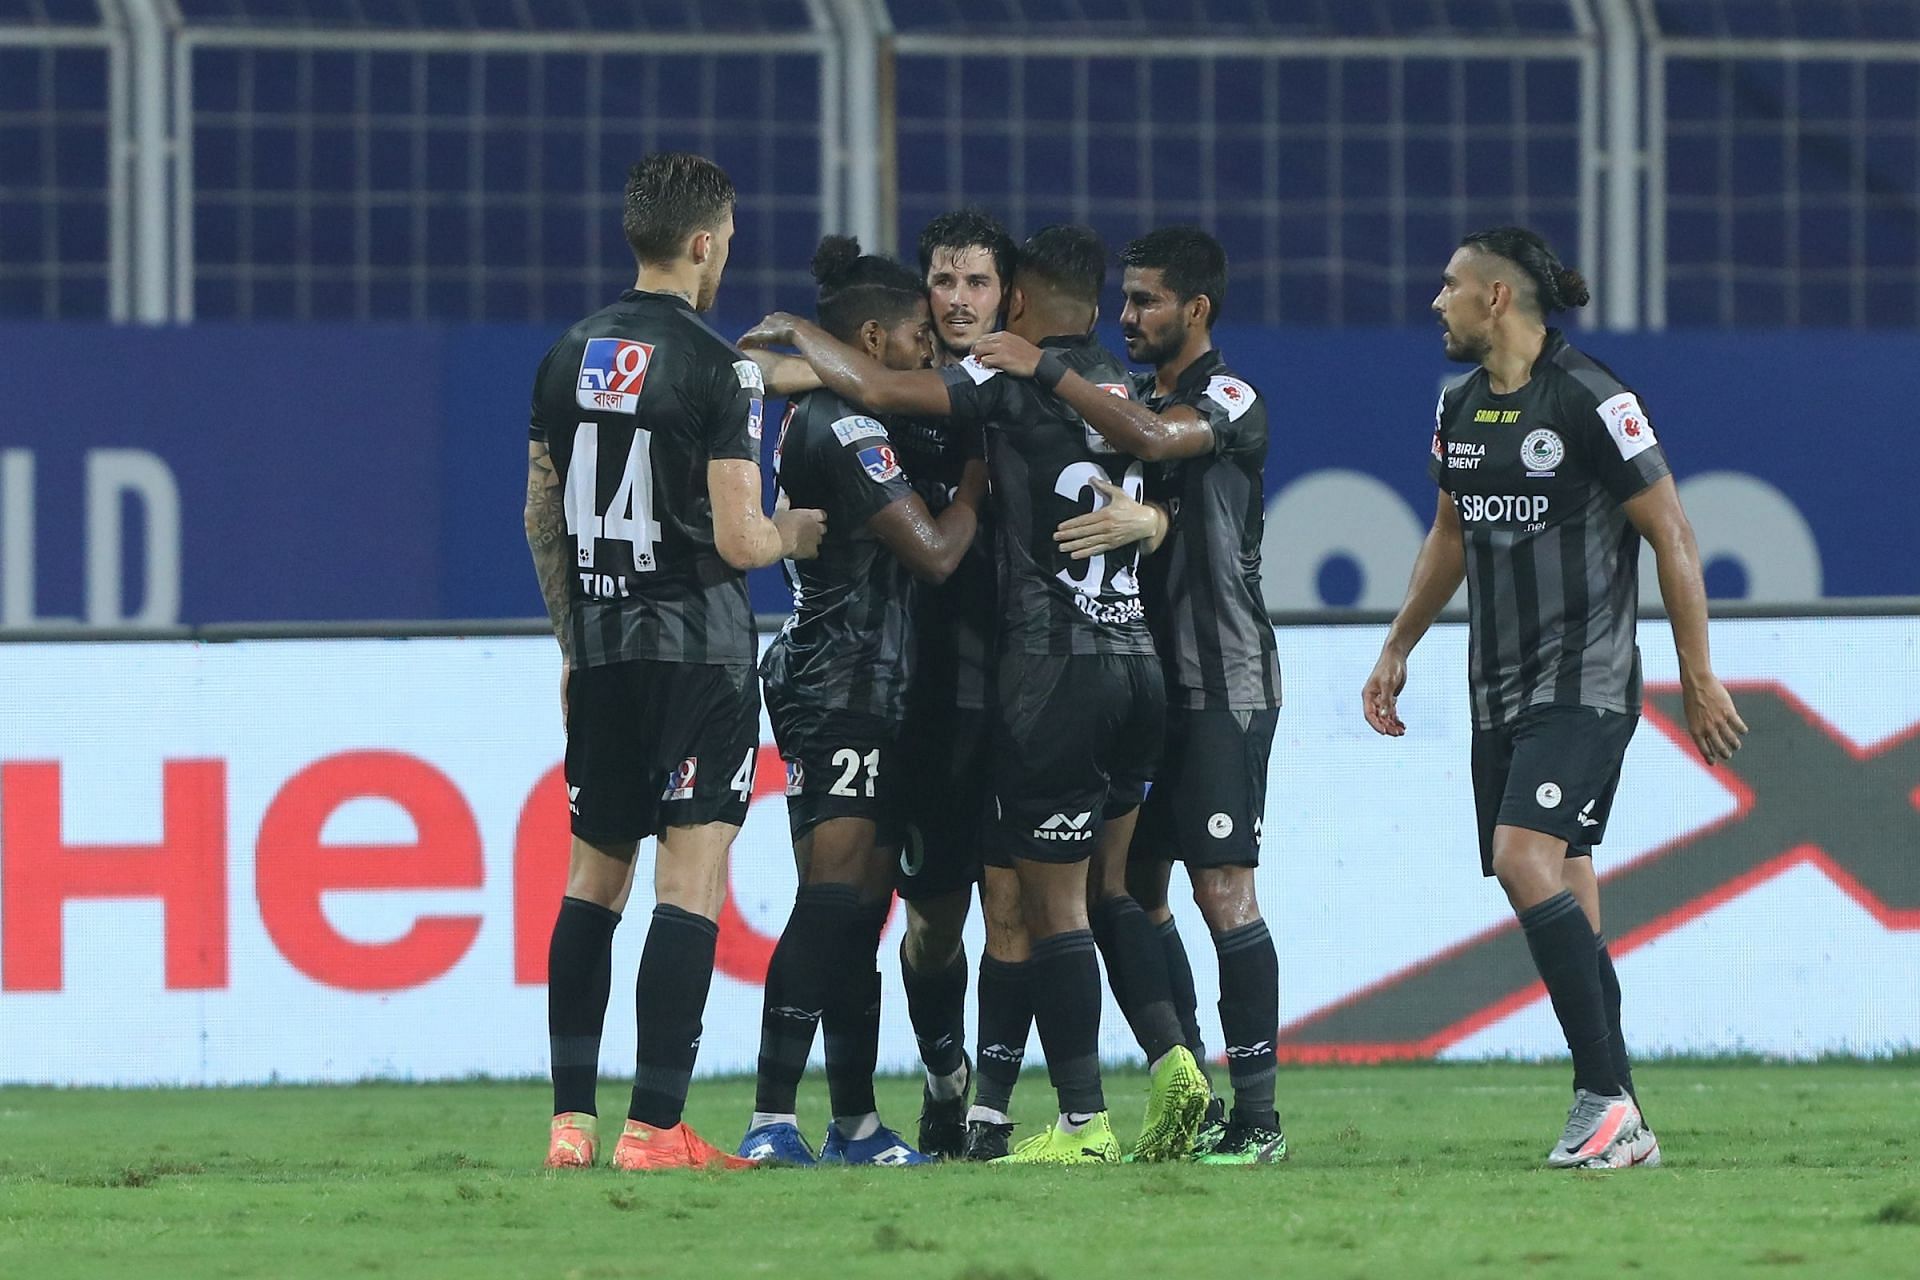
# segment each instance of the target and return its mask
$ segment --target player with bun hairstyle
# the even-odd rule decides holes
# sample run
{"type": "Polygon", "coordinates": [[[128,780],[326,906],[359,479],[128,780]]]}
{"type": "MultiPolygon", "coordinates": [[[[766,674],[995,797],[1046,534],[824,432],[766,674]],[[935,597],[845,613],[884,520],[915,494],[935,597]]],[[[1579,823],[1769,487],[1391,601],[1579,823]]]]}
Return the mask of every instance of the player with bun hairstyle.
{"type": "Polygon", "coordinates": [[[1588,303],[1588,286],[1532,231],[1505,226],[1467,236],[1450,259],[1433,303],[1449,358],[1478,367],[1446,385],[1437,404],[1428,469],[1441,490],[1435,520],[1414,567],[1408,593],[1363,690],[1363,714],[1377,733],[1396,738],[1408,730],[1396,711],[1410,652],[1463,580],[1469,585],[1471,760],[1483,875],[1497,878],[1515,913],[1572,1055],[1574,1096],[1566,1127],[1546,1160],[1554,1168],[1657,1166],[1661,1150],[1638,1105],[1620,1019],[1620,989],[1603,934],[1593,850],[1602,840],[1641,703],[1641,665],[1635,637],[1640,539],[1652,545],[1678,656],[1688,732],[1709,766],[1731,758],[1747,728],[1711,667],[1700,557],[1663,451],[1635,393],[1545,322],[1549,314],[1588,303]]]}
{"type": "MultiPolygon", "coordinates": [[[[893,889],[893,868],[901,842],[896,755],[912,671],[914,580],[937,583],[951,575],[973,541],[985,488],[984,463],[974,462],[937,518],[908,483],[886,424],[827,390],[814,390],[791,402],[773,455],[782,502],[827,511],[828,529],[815,562],[787,565],[797,608],[760,663],[768,713],[787,772],[787,806],[800,883],[794,907],[774,953],[766,980],[755,1114],[738,1154],[757,1162],[812,1164],[816,1158],[798,1129],[794,1102],[817,1027],[825,1026],[827,1075],[833,1117],[819,1161],[889,1165],[922,1163],[925,1158],[880,1122],[874,1101],[880,982],[874,961],[893,889]]],[[[819,325],[876,367],[916,371],[932,362],[932,331],[924,290],[916,273],[892,259],[862,254],[856,239],[829,235],[813,257],[819,325]]]]}

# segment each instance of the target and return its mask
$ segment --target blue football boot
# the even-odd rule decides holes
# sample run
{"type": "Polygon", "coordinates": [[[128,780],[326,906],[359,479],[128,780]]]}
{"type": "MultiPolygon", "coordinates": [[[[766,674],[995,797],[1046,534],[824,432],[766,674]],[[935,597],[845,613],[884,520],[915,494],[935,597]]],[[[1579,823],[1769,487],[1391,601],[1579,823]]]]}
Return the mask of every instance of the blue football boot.
{"type": "Polygon", "coordinates": [[[736,1153],[739,1157],[767,1166],[811,1167],[819,1163],[797,1126],[787,1123],[777,1123],[749,1130],[742,1139],[736,1153]]]}
{"type": "Polygon", "coordinates": [[[866,1138],[851,1141],[843,1136],[836,1125],[830,1124],[818,1159],[821,1164],[839,1163],[851,1165],[900,1166],[931,1164],[936,1161],[908,1145],[898,1133],[882,1125],[866,1138]]]}

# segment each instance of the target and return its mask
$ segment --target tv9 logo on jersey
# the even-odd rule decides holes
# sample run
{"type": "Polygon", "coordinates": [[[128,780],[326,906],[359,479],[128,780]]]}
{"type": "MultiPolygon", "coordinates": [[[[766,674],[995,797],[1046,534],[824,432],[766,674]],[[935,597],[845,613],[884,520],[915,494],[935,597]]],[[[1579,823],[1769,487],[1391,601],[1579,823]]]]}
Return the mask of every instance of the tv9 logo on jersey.
{"type": "Polygon", "coordinates": [[[616,338],[591,338],[586,343],[576,385],[576,403],[581,408],[594,411],[633,414],[655,350],[651,344],[616,338]]]}

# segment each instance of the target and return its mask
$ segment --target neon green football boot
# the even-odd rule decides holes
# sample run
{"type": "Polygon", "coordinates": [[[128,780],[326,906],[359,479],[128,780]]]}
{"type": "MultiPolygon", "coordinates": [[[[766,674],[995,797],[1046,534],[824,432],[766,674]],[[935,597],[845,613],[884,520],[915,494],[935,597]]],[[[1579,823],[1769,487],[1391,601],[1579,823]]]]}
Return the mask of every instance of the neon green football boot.
{"type": "Polygon", "coordinates": [[[1074,1165],[1119,1163],[1121,1152],[1106,1112],[1097,1112],[1078,1132],[1070,1133],[1056,1126],[1019,1143],[1010,1154],[989,1161],[996,1165],[1074,1165]]]}
{"type": "Polygon", "coordinates": [[[1189,1155],[1211,1099],[1211,1089],[1188,1048],[1178,1045],[1164,1056],[1152,1074],[1149,1098],[1141,1132],[1130,1153],[1130,1160],[1138,1162],[1177,1160],[1189,1155]]]}

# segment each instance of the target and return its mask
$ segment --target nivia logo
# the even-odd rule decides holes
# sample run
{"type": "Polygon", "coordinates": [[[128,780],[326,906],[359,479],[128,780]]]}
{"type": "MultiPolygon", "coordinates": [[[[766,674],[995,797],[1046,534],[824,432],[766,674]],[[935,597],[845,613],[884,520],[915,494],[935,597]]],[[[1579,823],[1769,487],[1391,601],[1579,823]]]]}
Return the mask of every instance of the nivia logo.
{"type": "Polygon", "coordinates": [[[1590,827],[1599,825],[1599,820],[1591,816],[1596,800],[1589,800],[1576,816],[1579,824],[1584,827],[1590,827]]]}
{"type": "Polygon", "coordinates": [[[1090,810],[1076,815],[1055,814],[1048,817],[1032,834],[1037,839],[1051,841],[1074,842],[1092,839],[1092,814],[1090,810]]]}
{"type": "Polygon", "coordinates": [[[567,789],[569,797],[569,808],[570,812],[577,816],[579,811],[577,803],[581,788],[577,786],[569,785],[567,789]]]}

